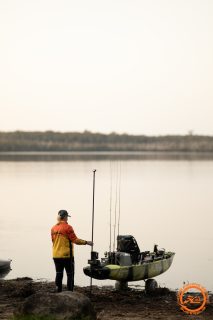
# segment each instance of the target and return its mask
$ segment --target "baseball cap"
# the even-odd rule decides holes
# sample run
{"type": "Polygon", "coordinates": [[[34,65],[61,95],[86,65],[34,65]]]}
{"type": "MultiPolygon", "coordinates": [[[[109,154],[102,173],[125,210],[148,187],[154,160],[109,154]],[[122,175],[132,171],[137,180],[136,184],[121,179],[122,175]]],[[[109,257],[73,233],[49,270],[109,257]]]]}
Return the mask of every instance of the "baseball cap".
{"type": "Polygon", "coordinates": [[[71,217],[68,213],[67,211],[62,209],[63,210],[59,210],[58,214],[61,218],[65,218],[66,216],[71,217]]]}

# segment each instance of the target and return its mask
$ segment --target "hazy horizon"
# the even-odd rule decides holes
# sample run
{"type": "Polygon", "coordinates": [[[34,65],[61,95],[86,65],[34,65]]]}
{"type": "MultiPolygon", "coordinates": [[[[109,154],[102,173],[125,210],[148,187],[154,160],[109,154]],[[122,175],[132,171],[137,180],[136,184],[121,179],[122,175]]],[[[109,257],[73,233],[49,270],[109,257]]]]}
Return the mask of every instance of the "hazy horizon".
{"type": "Polygon", "coordinates": [[[170,134],[171,133],[165,134],[157,134],[149,135],[141,133],[133,134],[135,133],[132,134],[128,132],[114,132],[116,131],[108,132],[98,132],[90,130],[74,131],[53,130],[10,130],[11,131],[7,130],[3,131],[0,131],[0,133],[6,133],[25,132],[33,133],[35,132],[44,133],[48,132],[61,133],[74,133],[83,134],[88,132],[89,133],[93,134],[108,135],[112,134],[119,135],[140,136],[154,137],[173,136],[185,136],[189,135],[194,136],[201,136],[212,137],[213,135],[201,134],[190,131],[184,134],[174,134],[176,133],[170,134]]]}
{"type": "Polygon", "coordinates": [[[213,135],[213,2],[209,0],[156,0],[150,1],[140,0],[111,0],[107,1],[99,0],[68,0],[18,0],[0,0],[0,87],[0,131],[41,131],[82,132],[86,130],[108,134],[112,132],[139,135],[185,135],[190,132],[201,135],[213,135]]]}

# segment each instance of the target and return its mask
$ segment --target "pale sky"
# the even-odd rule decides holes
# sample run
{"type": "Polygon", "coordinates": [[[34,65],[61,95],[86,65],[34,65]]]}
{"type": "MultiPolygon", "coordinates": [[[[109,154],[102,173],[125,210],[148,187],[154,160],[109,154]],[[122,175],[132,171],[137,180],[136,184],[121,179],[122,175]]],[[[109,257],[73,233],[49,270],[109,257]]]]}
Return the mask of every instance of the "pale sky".
{"type": "Polygon", "coordinates": [[[44,0],[0,0],[0,131],[23,130],[91,131],[107,133],[111,132],[154,135],[163,134],[187,134],[190,129],[195,133],[213,135],[213,0],[44,0]]]}

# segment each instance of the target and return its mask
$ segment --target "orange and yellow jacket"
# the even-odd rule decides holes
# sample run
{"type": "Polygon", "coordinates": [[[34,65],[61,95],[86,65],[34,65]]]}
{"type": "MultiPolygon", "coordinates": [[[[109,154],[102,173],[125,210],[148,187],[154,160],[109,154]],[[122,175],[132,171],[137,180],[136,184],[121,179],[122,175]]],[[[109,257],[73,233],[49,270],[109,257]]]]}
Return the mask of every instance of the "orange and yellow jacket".
{"type": "Polygon", "coordinates": [[[69,258],[73,256],[73,243],[80,245],[86,245],[87,241],[77,238],[73,229],[68,223],[64,221],[59,221],[56,225],[52,227],[51,231],[51,235],[53,244],[53,258],[69,258]]]}

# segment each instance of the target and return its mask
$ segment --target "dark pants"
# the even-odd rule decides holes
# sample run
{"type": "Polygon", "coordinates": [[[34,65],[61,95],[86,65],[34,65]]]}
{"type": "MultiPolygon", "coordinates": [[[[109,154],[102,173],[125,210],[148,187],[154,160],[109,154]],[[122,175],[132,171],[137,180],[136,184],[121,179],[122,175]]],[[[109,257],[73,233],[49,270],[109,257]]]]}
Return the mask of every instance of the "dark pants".
{"type": "Polygon", "coordinates": [[[67,290],[72,291],[73,291],[74,285],[74,259],[73,257],[71,258],[55,258],[53,259],[55,264],[56,272],[56,274],[55,283],[58,289],[58,293],[62,291],[62,284],[64,268],[66,270],[67,278],[67,290]]]}

